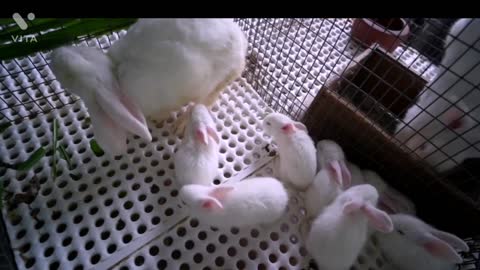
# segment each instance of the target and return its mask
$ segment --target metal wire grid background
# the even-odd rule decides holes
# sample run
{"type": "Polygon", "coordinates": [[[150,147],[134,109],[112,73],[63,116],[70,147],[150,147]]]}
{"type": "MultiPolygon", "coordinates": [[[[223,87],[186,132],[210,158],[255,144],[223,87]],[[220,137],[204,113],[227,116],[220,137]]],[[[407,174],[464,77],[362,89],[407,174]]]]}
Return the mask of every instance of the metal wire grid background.
{"type": "MultiPolygon", "coordinates": [[[[355,61],[354,59],[367,48],[351,38],[352,19],[240,19],[239,23],[248,34],[251,46],[246,74],[247,79],[272,108],[300,119],[322,87],[331,80],[338,77],[345,77],[345,67],[355,61]]],[[[409,19],[412,34],[392,53],[392,57],[397,60],[404,66],[414,72],[427,83],[433,81],[439,69],[438,65],[445,52],[443,47],[449,28],[456,20],[425,19],[420,22],[409,19]]],[[[354,90],[342,94],[344,99],[350,101],[379,127],[392,136],[393,130],[409,107],[416,102],[421,92],[416,96],[407,96],[403,89],[384,81],[389,87],[381,98],[375,98],[363,87],[369,78],[362,78],[362,84],[353,86],[354,90]],[[391,93],[411,103],[398,114],[392,113],[393,103],[388,104],[381,99],[391,93]]],[[[464,163],[445,173],[438,175],[446,182],[461,196],[470,201],[476,208],[480,208],[480,184],[478,166],[478,159],[467,159],[464,163]]],[[[370,77],[377,76],[373,71],[377,66],[363,68],[371,71],[370,77]]],[[[323,117],[328,117],[335,113],[327,110],[323,117]]],[[[392,137],[392,143],[403,145],[396,139],[392,137]]],[[[470,91],[479,91],[478,86],[474,86],[470,91]]],[[[442,131],[438,131],[433,137],[424,139],[431,140],[442,131]]],[[[478,118],[475,123],[473,129],[478,128],[478,118]]],[[[381,161],[373,161],[381,168],[381,161]]],[[[442,164],[431,164],[432,169],[442,164]]],[[[359,153],[367,158],[369,153],[359,153]]],[[[405,149],[412,153],[417,149],[405,149]]],[[[436,148],[432,155],[442,149],[436,148]]],[[[445,161],[453,159],[450,155],[445,161]]],[[[470,147],[479,147],[468,143],[470,147]]],[[[399,74],[397,81],[402,79],[399,74]]],[[[434,120],[439,116],[433,115],[434,120]]],[[[379,150],[383,146],[378,144],[379,150]]],[[[450,67],[444,67],[447,71],[450,67]]],[[[449,127],[444,126],[442,130],[449,127]]]]}
{"type": "MultiPolygon", "coordinates": [[[[290,115],[295,118],[300,118],[323,85],[334,76],[342,76],[344,69],[364,48],[350,39],[351,19],[239,19],[238,22],[247,34],[249,41],[249,62],[244,75],[269,105],[276,110],[290,115]]],[[[34,118],[42,114],[75,102],[72,96],[62,90],[57,81],[42,71],[48,64],[48,52],[42,53],[10,61],[3,61],[0,77],[1,85],[0,95],[2,103],[0,107],[0,123],[13,121],[18,122],[25,118],[34,118]]],[[[413,48],[405,46],[397,49],[393,54],[399,61],[419,74],[427,81],[433,78],[437,68],[430,63],[434,60],[420,54],[413,48]]],[[[87,40],[102,48],[108,48],[113,40],[118,39],[124,32],[112,33],[99,39],[90,39],[84,36],[79,42],[87,40]]],[[[377,101],[369,102],[370,108],[365,114],[373,118],[379,117],[375,110],[387,112],[389,108],[377,101]]],[[[362,89],[357,88],[359,94],[368,95],[362,89]]],[[[398,94],[402,95],[401,89],[397,89],[398,94]]],[[[360,110],[363,104],[356,104],[360,110]]],[[[413,44],[411,40],[407,44],[413,44]]],[[[470,175],[474,174],[467,170],[470,175]]]]}

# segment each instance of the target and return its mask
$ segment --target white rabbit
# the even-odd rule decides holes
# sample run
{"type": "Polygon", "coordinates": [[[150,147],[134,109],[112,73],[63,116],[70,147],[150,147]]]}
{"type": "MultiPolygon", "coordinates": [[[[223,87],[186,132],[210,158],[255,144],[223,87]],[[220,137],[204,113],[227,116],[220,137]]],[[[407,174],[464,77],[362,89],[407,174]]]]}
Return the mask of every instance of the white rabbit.
{"type": "Polygon", "coordinates": [[[347,168],[349,171],[351,175],[351,185],[356,185],[365,183],[365,182],[362,170],[355,164],[347,161],[347,168]]]}
{"type": "Polygon", "coordinates": [[[367,230],[369,225],[383,232],[391,232],[393,228],[392,222],[389,216],[384,212],[375,208],[378,198],[378,194],[375,188],[368,184],[364,184],[351,187],[342,193],[335,199],[333,203],[326,207],[323,211],[314,221],[308,237],[306,241],[306,248],[315,260],[320,269],[325,270],[348,270],[354,263],[367,240],[367,230]]]}
{"type": "Polygon", "coordinates": [[[195,104],[191,111],[190,122],[187,124],[184,138],[174,157],[175,171],[176,180],[180,186],[188,184],[194,184],[211,185],[218,172],[218,148],[219,138],[216,131],[214,121],[207,107],[201,104],[195,104]]]}
{"type": "MultiPolygon", "coordinates": [[[[140,19],[131,26],[126,35],[113,44],[107,53],[107,57],[100,51],[94,48],[84,48],[92,58],[105,59],[101,62],[94,59],[88,59],[89,71],[93,81],[101,79],[102,74],[101,70],[108,69],[113,65],[114,74],[111,78],[117,78],[119,87],[124,95],[111,95],[102,100],[97,97],[85,105],[90,109],[92,103],[102,101],[101,107],[113,104],[129,104],[133,109],[139,108],[144,115],[158,121],[166,119],[172,111],[177,110],[190,102],[201,103],[211,107],[220,93],[227,85],[240,76],[245,66],[248,42],[245,35],[233,19],[140,19]]],[[[79,74],[76,64],[65,57],[56,57],[62,55],[61,50],[52,55],[52,63],[61,67],[53,71],[63,86],[76,93],[95,92],[97,87],[92,88],[91,81],[77,80],[77,76],[86,77],[82,70],[79,74]],[[57,76],[62,73],[66,76],[57,76]]],[[[97,126],[95,137],[106,145],[114,142],[123,141],[122,134],[115,131],[98,132],[99,130],[108,128],[101,123],[100,117],[91,112],[92,125],[97,126]]],[[[128,119],[124,117],[114,117],[112,110],[106,110],[104,114],[119,126],[123,127],[128,119]]],[[[182,131],[188,114],[184,114],[175,123],[178,131],[182,131]]],[[[106,92],[118,92],[110,84],[102,86],[107,88],[106,92]]],[[[127,129],[140,136],[144,135],[140,129],[127,129]]]]}
{"type": "Polygon", "coordinates": [[[51,67],[57,78],[61,81],[63,86],[67,88],[82,99],[88,109],[91,119],[92,126],[96,139],[104,149],[107,152],[114,155],[120,154],[126,150],[126,139],[128,132],[136,134],[150,142],[152,138],[147,126],[146,121],[142,113],[138,107],[126,97],[125,93],[119,86],[113,71],[113,67],[109,58],[101,51],[95,48],[81,47],[63,47],[53,51],[51,55],[52,58],[51,67]]]}
{"type": "Polygon", "coordinates": [[[379,193],[379,198],[378,207],[383,210],[390,214],[402,213],[409,214],[415,214],[416,210],[415,205],[408,198],[392,187],[385,182],[376,172],[369,170],[363,170],[364,179],[365,183],[371,184],[376,188],[379,193]]]}
{"type": "Polygon", "coordinates": [[[314,179],[312,184],[305,193],[305,205],[307,212],[307,217],[315,217],[319,214],[322,209],[328,205],[341,193],[344,188],[345,190],[344,181],[341,172],[339,172],[340,168],[339,161],[337,160],[333,160],[326,164],[317,174],[314,179]]]}
{"type": "Polygon", "coordinates": [[[191,215],[195,216],[201,222],[217,228],[229,228],[233,226],[240,227],[254,225],[267,225],[275,222],[285,213],[288,200],[288,194],[282,183],[275,178],[267,177],[256,177],[233,183],[225,183],[218,186],[186,185],[181,188],[179,194],[184,204],[190,207],[191,215]]]}
{"type": "Polygon", "coordinates": [[[480,19],[460,19],[451,28],[445,44],[446,51],[437,75],[421,94],[416,104],[409,108],[403,119],[396,128],[395,137],[410,150],[414,152],[437,170],[441,172],[451,169],[468,158],[480,157],[480,146],[472,147],[471,144],[475,145],[480,137],[480,128],[478,124],[480,117],[480,91],[478,87],[480,80],[480,42],[477,42],[480,37],[480,19]]]}
{"type": "Polygon", "coordinates": [[[379,246],[384,253],[388,261],[398,270],[410,270],[414,269],[429,270],[456,270],[456,264],[463,262],[461,256],[454,250],[457,249],[461,251],[468,252],[469,248],[466,243],[454,235],[449,233],[438,230],[415,217],[403,214],[390,215],[395,228],[394,232],[388,233],[378,233],[377,236],[379,246]]]}
{"type": "Polygon", "coordinates": [[[280,179],[289,182],[298,189],[305,190],[312,182],[315,176],[317,169],[317,164],[316,149],[313,141],[308,134],[307,128],[302,123],[291,120],[288,116],[278,113],[269,113],[263,121],[263,127],[266,133],[271,136],[278,146],[279,158],[279,171],[280,179]]]}
{"type": "Polygon", "coordinates": [[[322,140],[317,143],[317,162],[318,170],[323,169],[328,164],[336,166],[335,171],[337,174],[337,179],[342,179],[342,185],[345,187],[349,187],[351,183],[351,173],[348,168],[346,158],[343,149],[335,142],[331,140],[322,140]],[[331,161],[338,161],[332,164],[331,161]]]}

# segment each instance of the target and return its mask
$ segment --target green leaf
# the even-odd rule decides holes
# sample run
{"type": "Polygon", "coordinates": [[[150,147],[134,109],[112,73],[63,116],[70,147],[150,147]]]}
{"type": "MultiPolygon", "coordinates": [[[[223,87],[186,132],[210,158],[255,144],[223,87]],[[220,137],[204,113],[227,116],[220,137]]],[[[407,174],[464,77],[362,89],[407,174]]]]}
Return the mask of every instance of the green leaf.
{"type": "Polygon", "coordinates": [[[12,40],[12,36],[21,36],[30,35],[38,33],[45,31],[52,30],[56,28],[65,27],[69,26],[80,21],[77,19],[41,19],[34,21],[29,25],[27,29],[23,30],[15,24],[2,30],[0,33],[0,41],[12,40]]]}
{"type": "Polygon", "coordinates": [[[90,140],[90,147],[91,149],[97,157],[103,156],[104,155],[104,151],[103,150],[98,144],[95,139],[91,139],[93,140],[90,140]]]}
{"type": "Polygon", "coordinates": [[[35,166],[38,161],[45,156],[46,152],[46,150],[42,147],[41,147],[35,151],[26,161],[17,164],[11,165],[10,165],[12,169],[20,171],[25,171],[29,170],[34,166],[35,166]]]}
{"type": "Polygon", "coordinates": [[[0,133],[2,133],[12,125],[9,121],[8,123],[4,123],[0,125],[0,133]]]}
{"type": "Polygon", "coordinates": [[[72,170],[72,165],[71,160],[63,145],[59,144],[61,145],[58,145],[57,150],[59,153],[61,158],[66,161],[68,166],[69,170],[72,170]]]}
{"type": "MultiPolygon", "coordinates": [[[[14,42],[10,35],[10,39],[0,40],[0,60],[5,60],[28,55],[42,51],[50,50],[63,45],[70,43],[83,37],[92,37],[97,36],[115,31],[119,29],[124,29],[138,20],[134,18],[119,18],[111,19],[105,18],[99,19],[89,18],[87,19],[76,19],[71,21],[67,21],[63,24],[49,21],[41,26],[34,26],[35,33],[31,32],[29,36],[34,36],[37,41],[27,38],[30,42],[14,42]],[[40,35],[41,31],[52,30],[52,26],[57,26],[61,26],[54,30],[40,35]]],[[[10,31],[15,31],[13,27],[10,31]]]]}

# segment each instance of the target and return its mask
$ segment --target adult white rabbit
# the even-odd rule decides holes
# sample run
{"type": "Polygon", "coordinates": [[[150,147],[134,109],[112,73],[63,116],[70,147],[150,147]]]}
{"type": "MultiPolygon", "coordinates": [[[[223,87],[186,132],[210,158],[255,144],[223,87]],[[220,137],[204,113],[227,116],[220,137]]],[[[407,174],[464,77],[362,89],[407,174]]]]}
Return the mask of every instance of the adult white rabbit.
{"type": "Polygon", "coordinates": [[[448,170],[463,162],[467,158],[480,157],[480,145],[470,146],[477,144],[480,138],[480,128],[478,124],[480,117],[480,91],[478,87],[480,80],[480,19],[460,19],[451,28],[445,44],[446,51],[437,75],[421,94],[416,104],[409,108],[403,119],[396,128],[396,138],[408,148],[415,153],[440,172],[448,170]]]}
{"type": "MultiPolygon", "coordinates": [[[[96,139],[106,148],[118,153],[124,152],[126,145],[125,135],[127,131],[140,136],[150,141],[151,137],[145,134],[146,126],[144,116],[160,121],[166,119],[171,111],[178,110],[189,102],[202,103],[211,108],[220,93],[227,85],[240,76],[245,66],[247,47],[246,37],[238,25],[231,19],[140,19],[131,26],[126,35],[111,46],[106,57],[102,51],[88,47],[80,50],[70,47],[54,50],[52,57],[52,70],[63,87],[85,99],[91,99],[85,103],[89,111],[96,139]],[[128,113],[118,114],[118,110],[111,110],[119,104],[123,104],[120,108],[128,107],[128,113]],[[136,118],[141,125],[125,126],[136,118]],[[71,52],[75,52],[79,61],[70,59],[71,52]],[[82,69],[78,67],[78,61],[85,62],[82,69]],[[105,83],[107,77],[116,83],[105,83]],[[107,95],[102,93],[116,93],[107,95]]],[[[183,131],[186,113],[175,123],[177,131],[183,131]]]]}

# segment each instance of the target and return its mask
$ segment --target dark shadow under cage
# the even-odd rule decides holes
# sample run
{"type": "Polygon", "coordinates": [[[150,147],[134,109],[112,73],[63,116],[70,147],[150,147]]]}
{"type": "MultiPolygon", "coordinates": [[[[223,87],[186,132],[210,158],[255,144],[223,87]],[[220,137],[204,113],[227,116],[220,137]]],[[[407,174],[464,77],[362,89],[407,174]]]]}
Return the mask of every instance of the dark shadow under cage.
{"type": "MultiPolygon", "coordinates": [[[[376,171],[393,186],[408,196],[416,203],[420,217],[440,228],[468,239],[474,253],[478,255],[478,236],[480,225],[480,184],[478,159],[471,158],[445,172],[438,172],[435,167],[416,155],[394,136],[395,130],[411,106],[416,103],[426,87],[438,76],[442,60],[445,56],[445,40],[456,19],[248,19],[235,19],[247,35],[249,44],[247,66],[243,75],[271,108],[304,122],[315,139],[332,139],[340,143],[346,152],[348,158],[362,167],[376,171]],[[378,27],[358,32],[355,40],[352,25],[356,22],[366,27],[374,21],[378,27]],[[409,35],[401,35],[407,27],[409,35]],[[387,29],[395,23],[395,29],[387,29]]],[[[0,76],[0,124],[17,123],[74,103],[76,99],[62,89],[58,82],[45,71],[49,63],[49,50],[27,56],[3,61],[0,76]]],[[[106,49],[126,32],[111,32],[99,38],[89,35],[78,38],[75,42],[106,49]]],[[[478,257],[469,256],[464,264],[479,270],[478,257]]],[[[471,91],[479,91],[477,86],[471,91]]],[[[477,50],[468,46],[468,50],[477,50]]],[[[7,145],[8,150],[14,145],[7,145]]]]}

